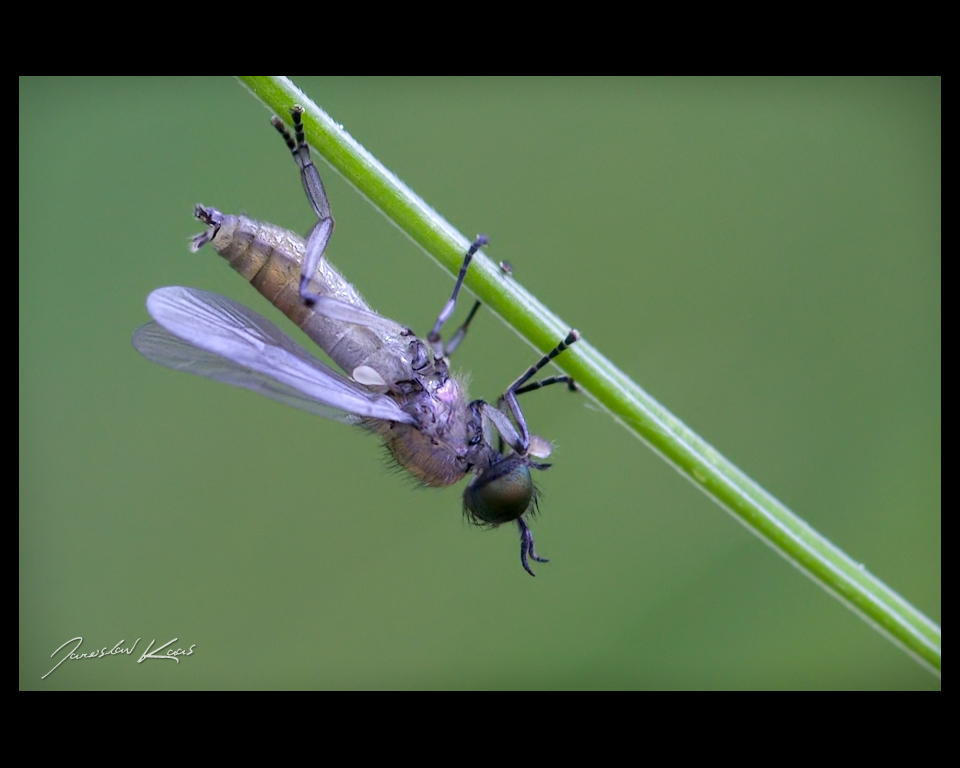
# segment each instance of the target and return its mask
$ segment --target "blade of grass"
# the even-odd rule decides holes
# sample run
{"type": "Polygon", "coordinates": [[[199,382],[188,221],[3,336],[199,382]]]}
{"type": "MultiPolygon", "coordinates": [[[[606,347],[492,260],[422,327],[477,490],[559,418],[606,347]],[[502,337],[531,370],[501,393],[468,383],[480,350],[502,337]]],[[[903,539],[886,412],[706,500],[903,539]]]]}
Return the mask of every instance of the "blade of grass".
{"type": "MultiPolygon", "coordinates": [[[[632,433],[641,439],[755,535],[937,676],[941,669],[941,628],[790,511],[678,419],[584,340],[562,355],[557,362],[582,388],[632,433]]],[[[428,254],[454,275],[470,242],[351,137],[336,122],[286,78],[266,76],[241,76],[239,80],[276,114],[289,121],[289,108],[296,103],[303,106],[307,138],[314,150],[428,254]]],[[[477,254],[466,280],[467,287],[522,337],[542,353],[551,349],[571,328],[483,255],[477,254]]]]}

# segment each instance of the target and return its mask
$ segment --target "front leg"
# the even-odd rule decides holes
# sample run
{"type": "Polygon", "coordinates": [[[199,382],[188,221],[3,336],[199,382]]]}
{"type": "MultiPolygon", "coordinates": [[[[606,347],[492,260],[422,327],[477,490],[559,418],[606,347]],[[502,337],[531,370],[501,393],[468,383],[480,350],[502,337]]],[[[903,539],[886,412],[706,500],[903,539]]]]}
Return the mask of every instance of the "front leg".
{"type": "Polygon", "coordinates": [[[536,576],[528,562],[528,557],[537,562],[546,563],[550,560],[537,555],[535,551],[534,539],[531,531],[522,516],[516,520],[520,531],[520,552],[522,567],[532,576],[536,576]]]}

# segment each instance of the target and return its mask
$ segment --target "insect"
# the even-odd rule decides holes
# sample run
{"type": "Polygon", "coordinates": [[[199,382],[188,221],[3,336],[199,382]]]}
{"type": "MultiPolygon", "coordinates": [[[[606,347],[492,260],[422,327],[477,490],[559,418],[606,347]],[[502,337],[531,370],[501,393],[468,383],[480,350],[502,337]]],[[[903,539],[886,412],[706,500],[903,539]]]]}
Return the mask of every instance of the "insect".
{"type": "Polygon", "coordinates": [[[529,433],[517,396],[558,382],[577,389],[571,377],[562,374],[530,383],[536,373],[580,338],[574,330],[506,389],[495,407],[482,400],[468,400],[463,385],[448,371],[448,356],[457,348],[481,304],[477,300],[466,320],[445,345],[439,331],[452,314],[472,257],[488,240],[480,235],[465,254],[455,287],[424,342],[408,328],[375,313],[352,286],[322,257],[334,227],[328,200],[304,136],[300,107],[291,109],[296,139],[276,116],[272,123],[284,138],[298,166],[307,197],[318,219],[306,239],[274,225],[196,205],[195,214],[207,227],[191,241],[194,252],[208,243],[325,351],[347,375],[326,366],[265,318],[229,298],[196,289],[176,286],[157,289],[147,298],[147,308],[154,321],[135,331],[132,345],[150,361],[258,392],[273,399],[325,417],[363,427],[379,435],[397,463],[429,486],[444,487],[473,474],[463,496],[464,513],[477,525],[494,526],[515,521],[519,529],[521,566],[533,576],[529,561],[548,562],[535,552],[534,539],[525,517],[537,512],[537,492],[530,470],[549,467],[538,461],[551,453],[549,443],[529,433]]]}

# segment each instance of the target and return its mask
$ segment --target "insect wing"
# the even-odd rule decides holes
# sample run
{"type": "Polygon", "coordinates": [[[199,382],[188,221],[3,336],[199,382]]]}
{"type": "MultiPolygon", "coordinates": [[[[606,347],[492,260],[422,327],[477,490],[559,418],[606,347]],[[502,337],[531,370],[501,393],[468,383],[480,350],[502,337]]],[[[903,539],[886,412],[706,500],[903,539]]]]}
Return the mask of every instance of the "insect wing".
{"type": "Polygon", "coordinates": [[[157,323],[153,322],[140,327],[133,336],[133,346],[144,356],[152,361],[173,369],[188,372],[228,384],[249,389],[284,404],[304,410],[323,417],[355,425],[360,418],[341,410],[324,405],[292,388],[256,371],[242,367],[231,361],[200,349],[176,337],[157,323]]]}
{"type": "Polygon", "coordinates": [[[240,304],[220,295],[195,289],[173,286],[155,290],[147,299],[147,309],[156,322],[145,325],[134,334],[133,346],[147,358],[166,367],[190,372],[225,383],[250,389],[280,402],[335,420],[356,423],[360,416],[415,425],[415,420],[387,396],[371,392],[320,362],[269,321],[240,304]]]}

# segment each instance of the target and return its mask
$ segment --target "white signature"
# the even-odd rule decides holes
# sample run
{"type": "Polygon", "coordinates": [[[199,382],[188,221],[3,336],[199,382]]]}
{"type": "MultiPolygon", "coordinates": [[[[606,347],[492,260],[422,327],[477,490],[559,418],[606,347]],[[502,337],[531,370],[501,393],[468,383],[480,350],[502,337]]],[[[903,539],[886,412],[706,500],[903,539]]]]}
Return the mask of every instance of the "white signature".
{"type": "MultiPolygon", "coordinates": [[[[123,647],[124,640],[119,641],[110,651],[105,647],[85,653],[76,653],[84,639],[78,636],[65,642],[51,654],[51,659],[68,644],[76,642],[75,646],[67,652],[53,668],[40,679],[44,679],[59,667],[66,660],[90,659],[122,654],[131,655],[142,638],[138,638],[130,647],[123,647]]],[[[159,653],[178,640],[176,637],[153,650],[153,646],[156,641],[152,640],[137,662],[141,663],[146,659],[174,660],[179,664],[179,657],[193,655],[196,644],[192,644],[189,649],[175,648],[168,649],[164,655],[159,653]]]]}

